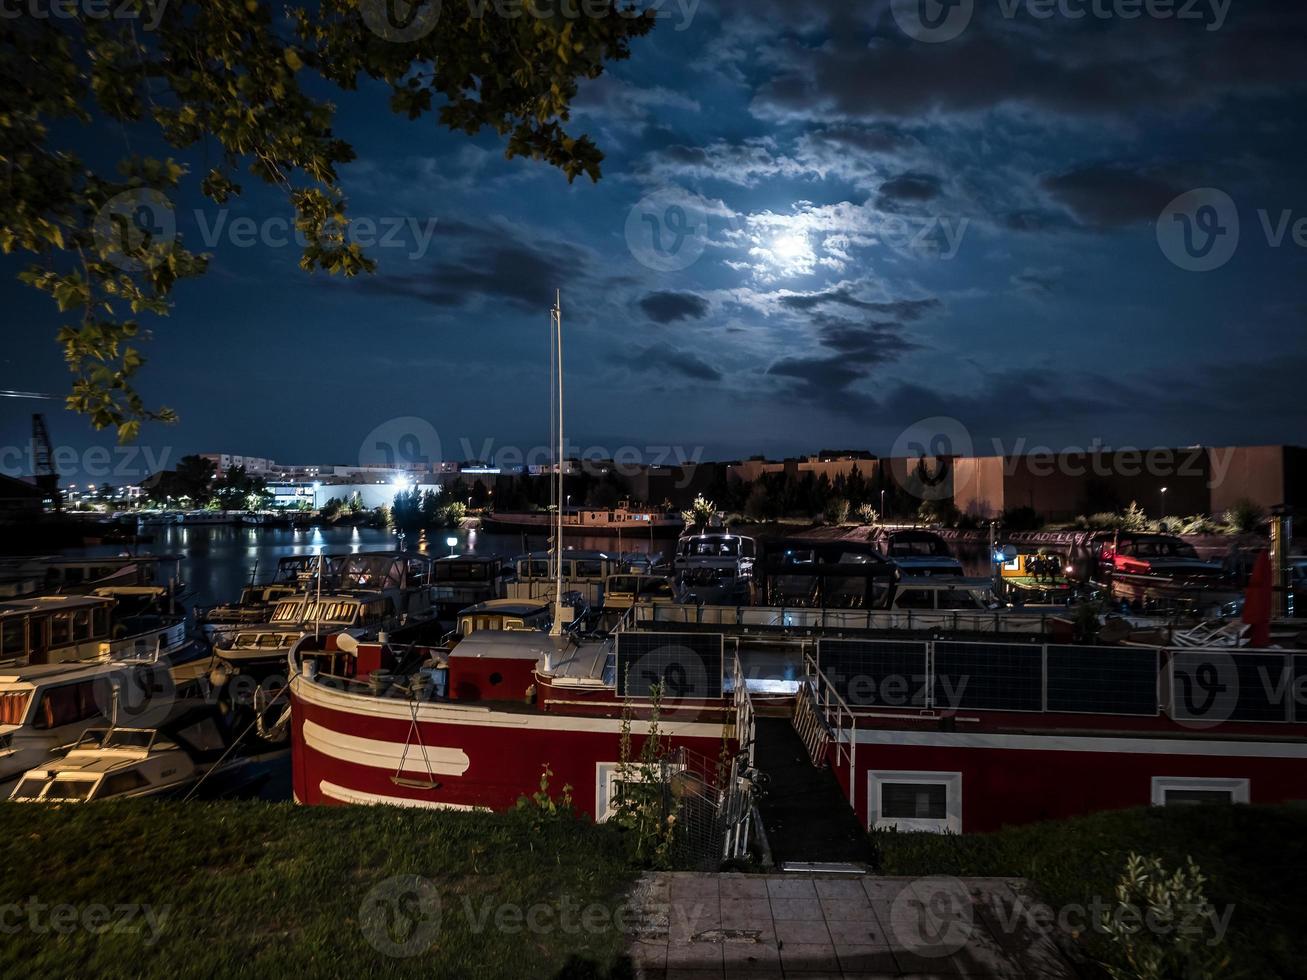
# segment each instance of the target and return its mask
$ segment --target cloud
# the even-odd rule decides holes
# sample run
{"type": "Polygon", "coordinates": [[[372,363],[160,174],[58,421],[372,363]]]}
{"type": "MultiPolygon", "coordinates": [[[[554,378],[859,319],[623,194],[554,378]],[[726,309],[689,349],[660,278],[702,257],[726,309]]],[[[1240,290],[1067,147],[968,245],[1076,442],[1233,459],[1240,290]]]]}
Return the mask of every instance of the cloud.
{"type": "Polygon", "coordinates": [[[1064,276],[1064,269],[1060,266],[1045,268],[1027,267],[1021,271],[1012,275],[1010,280],[1017,290],[1028,294],[1045,296],[1053,294],[1061,284],[1064,276]]]}
{"type": "Polygon", "coordinates": [[[701,319],[706,316],[710,308],[708,301],[698,294],[686,292],[658,291],[646,295],[639,300],[639,304],[648,318],[658,323],[664,324],[686,319],[701,319]]]}
{"type": "Polygon", "coordinates": [[[1081,225],[1096,229],[1105,229],[1155,221],[1169,203],[1182,192],[1183,188],[1162,177],[1131,168],[1104,164],[1083,167],[1055,175],[1048,175],[1041,179],[1041,186],[1051,197],[1070,211],[1081,225]]]}
{"type": "Polygon", "coordinates": [[[928,202],[939,197],[942,192],[941,180],[933,175],[916,173],[906,173],[886,181],[880,186],[877,198],[877,206],[883,210],[894,210],[899,204],[928,202]]]}
{"type": "Polygon", "coordinates": [[[634,369],[648,371],[661,369],[677,373],[687,378],[706,381],[721,381],[723,376],[720,371],[694,354],[660,342],[638,352],[633,364],[634,369]]]}
{"type": "Polygon", "coordinates": [[[884,301],[862,299],[855,295],[849,286],[842,284],[828,290],[809,293],[781,293],[777,300],[781,306],[791,310],[803,311],[829,305],[841,306],[865,311],[904,321],[916,321],[941,309],[942,303],[938,298],[904,299],[884,301]]]}

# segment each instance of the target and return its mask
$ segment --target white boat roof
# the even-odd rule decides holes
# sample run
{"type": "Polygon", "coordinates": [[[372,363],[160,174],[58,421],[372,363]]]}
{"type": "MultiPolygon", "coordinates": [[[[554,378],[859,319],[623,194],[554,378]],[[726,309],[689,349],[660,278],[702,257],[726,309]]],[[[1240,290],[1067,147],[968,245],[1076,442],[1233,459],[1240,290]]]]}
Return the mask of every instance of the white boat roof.
{"type": "Polygon", "coordinates": [[[34,613],[57,612],[75,609],[111,605],[114,601],[113,597],[90,595],[58,595],[9,600],[0,604],[0,617],[9,616],[28,615],[34,613]]]}
{"type": "Polygon", "coordinates": [[[518,615],[525,616],[548,612],[551,603],[537,600],[509,598],[498,598],[483,601],[460,610],[458,615],[462,616],[480,613],[492,613],[506,615],[518,615]]]}
{"type": "Polygon", "coordinates": [[[26,665],[0,670],[0,685],[35,685],[52,681],[76,680],[87,679],[130,666],[130,664],[99,659],[46,664],[26,665]]]}

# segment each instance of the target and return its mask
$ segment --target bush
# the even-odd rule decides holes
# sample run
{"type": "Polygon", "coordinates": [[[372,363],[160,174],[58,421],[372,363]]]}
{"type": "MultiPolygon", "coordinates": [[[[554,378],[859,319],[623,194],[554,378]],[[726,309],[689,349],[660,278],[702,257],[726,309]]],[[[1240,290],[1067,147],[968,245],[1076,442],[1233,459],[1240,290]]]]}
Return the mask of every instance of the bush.
{"type": "Polygon", "coordinates": [[[455,528],[460,526],[465,518],[467,509],[465,504],[461,501],[452,501],[439,509],[439,519],[442,527],[455,528]]]}
{"type": "Polygon", "coordinates": [[[879,522],[880,516],[876,509],[869,503],[863,503],[858,507],[856,512],[859,520],[863,525],[874,525],[879,522]]]}
{"type": "Polygon", "coordinates": [[[1177,516],[1166,516],[1157,521],[1155,526],[1158,531],[1162,533],[1178,535],[1185,532],[1186,523],[1183,519],[1177,516]]]}
{"type": "Polygon", "coordinates": [[[1187,534],[1214,534],[1219,532],[1220,528],[1219,524],[1206,515],[1193,515],[1184,519],[1182,533],[1187,534]]]}
{"type": "Polygon", "coordinates": [[[826,522],[833,525],[843,525],[848,521],[850,510],[850,505],[848,500],[841,498],[836,498],[828,502],[825,508],[824,514],[826,522]]]}
{"type": "Polygon", "coordinates": [[[924,501],[919,507],[917,513],[918,520],[924,523],[951,526],[955,525],[960,516],[959,509],[950,501],[944,500],[924,501]]]}
{"type": "Polygon", "coordinates": [[[1255,533],[1260,527],[1265,518],[1265,514],[1261,507],[1246,497],[1237,501],[1232,508],[1225,511],[1222,518],[1223,530],[1229,534],[1248,534],[1255,533]]]}

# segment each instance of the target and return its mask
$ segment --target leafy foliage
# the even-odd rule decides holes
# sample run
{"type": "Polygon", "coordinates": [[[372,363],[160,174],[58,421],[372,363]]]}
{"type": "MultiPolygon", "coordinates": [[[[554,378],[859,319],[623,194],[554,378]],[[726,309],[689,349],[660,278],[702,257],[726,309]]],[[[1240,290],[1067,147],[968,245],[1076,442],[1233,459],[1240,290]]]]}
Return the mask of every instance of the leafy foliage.
{"type": "Polygon", "coordinates": [[[698,493],[688,509],[682,511],[681,516],[687,531],[702,531],[708,527],[717,514],[715,503],[698,493]]]}
{"type": "Polygon", "coordinates": [[[1168,873],[1161,860],[1131,853],[1116,887],[1116,906],[1104,911],[1100,928],[1120,950],[1127,967],[1105,964],[1113,980],[1168,980],[1174,976],[1193,980],[1208,980],[1226,973],[1230,956],[1218,947],[1216,938],[1209,935],[1214,908],[1202,889],[1206,880],[1191,856],[1186,867],[1168,873]]]}
{"type": "Polygon", "coordinates": [[[346,235],[348,216],[337,168],[356,158],[355,148],[333,130],[335,107],[318,93],[331,87],[355,91],[367,79],[389,88],[389,109],[413,120],[432,112],[440,125],[471,135],[488,128],[504,138],[506,155],[540,159],[573,178],[599,179],[602,154],[588,136],[573,137],[564,128],[579,79],[598,77],[607,61],[628,57],[630,40],[651,30],[655,15],[608,3],[601,16],[568,17],[558,8],[549,16],[500,16],[494,4],[446,4],[426,31],[395,33],[371,21],[384,5],[374,0],[331,0],[278,4],[262,0],[114,0],[114,17],[95,16],[87,5],[68,5],[65,17],[0,17],[0,228],[0,250],[35,256],[19,278],[50,296],[66,319],[57,337],[74,380],[67,407],[87,415],[95,428],[115,427],[121,441],[133,439],[144,421],[172,421],[177,416],[167,407],[148,407],[135,382],[144,360],[137,343],[147,334],[141,316],[166,317],[177,282],[204,273],[210,258],[183,246],[171,203],[195,178],[184,161],[129,152],[112,168],[82,158],[74,148],[86,142],[85,130],[110,124],[128,145],[163,145],[206,161],[197,189],[218,206],[242,194],[241,174],[281,189],[294,209],[296,230],[303,238],[302,269],[354,276],[374,265],[346,235]]]}
{"type": "Polygon", "coordinates": [[[1265,513],[1262,508],[1252,501],[1245,498],[1235,502],[1233,507],[1225,511],[1222,517],[1223,530],[1230,534],[1248,534],[1255,533],[1260,527],[1265,519],[1265,513]]]}

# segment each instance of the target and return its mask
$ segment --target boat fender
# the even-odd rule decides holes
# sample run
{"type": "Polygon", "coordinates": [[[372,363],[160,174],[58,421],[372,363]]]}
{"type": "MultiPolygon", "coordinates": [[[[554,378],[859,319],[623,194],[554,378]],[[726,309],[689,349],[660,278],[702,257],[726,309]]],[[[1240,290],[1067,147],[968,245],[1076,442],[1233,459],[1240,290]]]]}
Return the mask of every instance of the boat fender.
{"type": "Polygon", "coordinates": [[[209,678],[210,685],[215,688],[221,688],[226,684],[230,676],[229,672],[225,667],[219,666],[210,671],[209,678]]]}
{"type": "Polygon", "coordinates": [[[524,702],[527,704],[534,704],[536,699],[537,691],[536,685],[532,684],[525,690],[524,702]]]}

